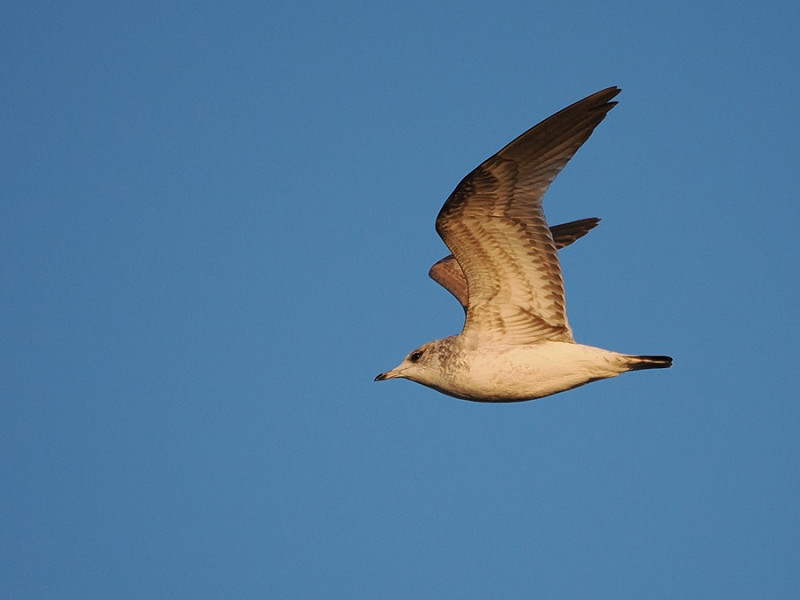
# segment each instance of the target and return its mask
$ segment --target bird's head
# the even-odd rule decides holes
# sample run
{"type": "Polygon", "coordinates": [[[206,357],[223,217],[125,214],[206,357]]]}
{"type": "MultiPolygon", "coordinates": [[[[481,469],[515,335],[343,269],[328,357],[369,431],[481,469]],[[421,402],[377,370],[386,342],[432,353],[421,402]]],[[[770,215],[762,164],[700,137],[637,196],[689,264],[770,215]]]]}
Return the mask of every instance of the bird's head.
{"type": "Polygon", "coordinates": [[[438,340],[421,346],[409,353],[401,363],[392,370],[381,373],[374,380],[381,381],[397,378],[405,378],[421,384],[436,387],[442,376],[441,366],[442,356],[439,351],[443,340],[438,340]]]}

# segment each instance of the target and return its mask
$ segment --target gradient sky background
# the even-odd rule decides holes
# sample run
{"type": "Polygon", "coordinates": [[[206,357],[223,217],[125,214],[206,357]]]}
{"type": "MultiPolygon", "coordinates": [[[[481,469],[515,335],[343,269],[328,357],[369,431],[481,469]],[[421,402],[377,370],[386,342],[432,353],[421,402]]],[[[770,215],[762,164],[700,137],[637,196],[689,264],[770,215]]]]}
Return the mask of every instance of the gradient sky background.
{"type": "Polygon", "coordinates": [[[5,3],[0,11],[2,97],[0,254],[0,597],[16,598],[791,598],[800,587],[800,398],[798,394],[800,47],[798,3],[692,2],[246,3],[5,3]],[[428,267],[447,252],[434,230],[435,214],[466,172],[538,121],[598,89],[621,85],[620,102],[551,188],[545,203],[551,223],[599,215],[602,226],[562,253],[572,328],[579,341],[620,351],[673,355],[674,369],[630,374],[541,400],[511,406],[462,402],[406,381],[372,382],[422,342],[459,332],[463,318],[457,303],[426,276],[428,267]]]}

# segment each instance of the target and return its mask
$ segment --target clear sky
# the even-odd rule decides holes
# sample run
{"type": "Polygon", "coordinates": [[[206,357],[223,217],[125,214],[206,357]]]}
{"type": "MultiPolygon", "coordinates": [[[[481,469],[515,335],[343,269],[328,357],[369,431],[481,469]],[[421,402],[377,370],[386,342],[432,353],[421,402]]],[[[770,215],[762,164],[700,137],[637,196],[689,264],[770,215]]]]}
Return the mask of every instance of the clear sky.
{"type": "Polygon", "coordinates": [[[0,598],[791,598],[800,590],[800,397],[798,390],[800,171],[800,5],[793,2],[610,2],[203,3],[5,2],[0,12],[2,133],[0,137],[0,598]],[[571,323],[578,341],[619,351],[673,355],[673,369],[628,374],[534,402],[487,406],[456,400],[407,381],[372,382],[420,343],[460,331],[463,316],[456,302],[426,276],[428,266],[448,252],[434,230],[435,214],[461,177],[521,132],[568,104],[611,84],[622,87],[619,103],[553,185],[544,203],[551,224],[597,215],[602,225],[561,254],[571,323]]]}

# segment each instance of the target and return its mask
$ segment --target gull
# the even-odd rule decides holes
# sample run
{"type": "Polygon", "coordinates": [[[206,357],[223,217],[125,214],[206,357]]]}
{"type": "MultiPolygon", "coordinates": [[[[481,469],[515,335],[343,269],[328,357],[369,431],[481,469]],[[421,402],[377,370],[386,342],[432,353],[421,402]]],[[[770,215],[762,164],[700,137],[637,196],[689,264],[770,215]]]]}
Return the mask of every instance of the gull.
{"type": "Polygon", "coordinates": [[[460,334],[429,342],[411,351],[398,366],[375,377],[376,381],[405,378],[457,398],[479,402],[511,402],[537,399],[629,371],[670,367],[673,359],[669,356],[624,354],[576,343],[567,319],[564,289],[557,249],[577,239],[597,224],[598,219],[587,219],[549,228],[543,210],[543,198],[552,181],[617,103],[611,100],[622,90],[612,86],[576,102],[528,130],[470,172],[453,191],[436,217],[436,231],[452,253],[431,267],[430,276],[451,292],[465,308],[465,323],[460,334]]]}

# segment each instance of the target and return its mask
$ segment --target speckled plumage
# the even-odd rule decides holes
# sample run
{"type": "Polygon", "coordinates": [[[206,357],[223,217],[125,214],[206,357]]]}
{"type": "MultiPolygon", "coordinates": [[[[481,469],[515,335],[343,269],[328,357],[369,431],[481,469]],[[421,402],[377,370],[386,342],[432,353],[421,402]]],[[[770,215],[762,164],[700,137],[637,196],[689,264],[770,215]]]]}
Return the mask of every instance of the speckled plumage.
{"type": "Polygon", "coordinates": [[[621,90],[612,86],[567,107],[524,133],[467,175],[448,198],[436,219],[436,229],[453,254],[433,265],[430,275],[460,300],[467,313],[461,334],[428,343],[409,354],[397,368],[379,375],[376,379],[406,378],[456,397],[477,401],[518,401],[542,397],[630,370],[669,367],[673,361],[670,357],[625,355],[575,343],[567,318],[563,284],[557,249],[579,238],[598,223],[594,218],[548,228],[541,203],[548,186],[616,103],[611,101],[621,90]]]}

